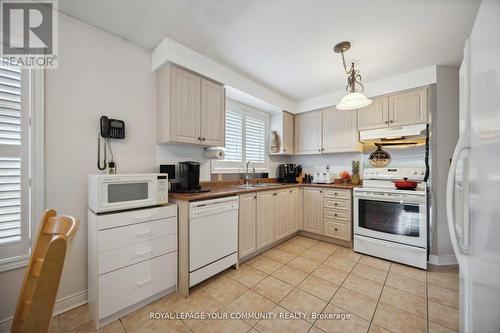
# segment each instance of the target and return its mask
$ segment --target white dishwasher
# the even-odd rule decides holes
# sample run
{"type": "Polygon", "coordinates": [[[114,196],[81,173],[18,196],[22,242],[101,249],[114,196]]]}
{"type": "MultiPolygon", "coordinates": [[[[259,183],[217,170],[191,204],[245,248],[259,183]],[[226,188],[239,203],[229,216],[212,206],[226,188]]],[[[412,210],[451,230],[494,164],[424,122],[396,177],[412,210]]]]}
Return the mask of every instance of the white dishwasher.
{"type": "Polygon", "coordinates": [[[237,196],[228,197],[210,200],[194,202],[190,203],[189,234],[189,265],[190,287],[195,285],[224,270],[237,263],[238,235],[238,208],[239,200],[237,196]]]}

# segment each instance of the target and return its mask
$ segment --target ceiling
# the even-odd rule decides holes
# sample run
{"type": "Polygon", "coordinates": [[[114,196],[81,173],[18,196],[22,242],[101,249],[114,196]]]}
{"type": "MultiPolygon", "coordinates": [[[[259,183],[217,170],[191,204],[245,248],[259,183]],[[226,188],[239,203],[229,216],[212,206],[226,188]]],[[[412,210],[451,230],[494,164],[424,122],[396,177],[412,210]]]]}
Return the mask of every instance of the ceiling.
{"type": "Polygon", "coordinates": [[[151,50],[166,36],[252,79],[292,100],[297,101],[340,90],[345,87],[346,81],[340,57],[332,51],[333,45],[344,40],[350,40],[353,46],[347,54],[347,61],[355,61],[365,83],[433,65],[458,65],[461,61],[464,42],[470,31],[479,5],[480,0],[250,0],[64,0],[59,2],[59,11],[151,50]]]}

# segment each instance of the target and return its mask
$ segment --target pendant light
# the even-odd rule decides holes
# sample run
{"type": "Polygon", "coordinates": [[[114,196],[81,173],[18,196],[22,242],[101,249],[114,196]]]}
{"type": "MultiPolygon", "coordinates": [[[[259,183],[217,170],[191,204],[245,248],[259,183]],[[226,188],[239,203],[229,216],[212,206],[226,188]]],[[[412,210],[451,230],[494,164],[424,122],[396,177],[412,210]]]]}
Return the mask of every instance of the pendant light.
{"type": "Polygon", "coordinates": [[[352,43],[345,41],[335,45],[334,50],[335,53],[341,53],[343,64],[345,71],[348,76],[348,83],[345,90],[349,93],[336,105],[336,109],[343,110],[350,110],[357,109],[368,106],[372,103],[372,100],[368,98],[361,93],[364,89],[364,87],[361,82],[361,76],[358,69],[357,71],[354,66],[354,62],[351,63],[351,67],[347,70],[346,62],[344,56],[344,52],[350,49],[352,43]],[[356,85],[357,83],[361,88],[358,92],[356,85]]]}

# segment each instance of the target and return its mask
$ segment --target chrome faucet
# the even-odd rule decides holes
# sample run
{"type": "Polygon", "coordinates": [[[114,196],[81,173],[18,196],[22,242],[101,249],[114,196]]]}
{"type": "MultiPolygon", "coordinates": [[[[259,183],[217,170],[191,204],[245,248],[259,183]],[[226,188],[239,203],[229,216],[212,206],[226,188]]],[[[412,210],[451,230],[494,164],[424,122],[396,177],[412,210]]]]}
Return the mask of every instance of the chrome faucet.
{"type": "Polygon", "coordinates": [[[252,172],[255,172],[255,167],[254,163],[250,160],[249,161],[248,160],[246,164],[245,181],[245,185],[249,186],[249,174],[248,170],[250,162],[252,165],[252,172]]]}

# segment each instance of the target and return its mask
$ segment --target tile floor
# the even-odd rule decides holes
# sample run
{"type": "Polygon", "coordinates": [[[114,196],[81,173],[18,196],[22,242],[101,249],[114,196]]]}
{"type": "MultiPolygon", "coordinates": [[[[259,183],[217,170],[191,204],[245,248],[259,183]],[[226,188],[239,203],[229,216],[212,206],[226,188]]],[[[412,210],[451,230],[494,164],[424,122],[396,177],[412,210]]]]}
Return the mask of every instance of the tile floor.
{"type": "MultiPolygon", "coordinates": [[[[188,300],[175,293],[167,296],[132,313],[104,327],[103,332],[254,332],[309,332],[313,333],[330,332],[458,332],[458,275],[456,267],[430,268],[427,272],[418,269],[355,253],[352,250],[300,236],[297,236],[242,264],[239,270],[230,269],[192,289],[188,300]],[[196,318],[149,320],[150,312],[175,313],[215,313],[219,316],[239,312],[270,312],[280,316],[288,316],[292,313],[307,313],[304,318],[284,320],[278,319],[200,319],[196,318]],[[350,320],[328,319],[315,319],[310,316],[314,313],[335,314],[350,314],[350,320]]],[[[82,306],[53,318],[50,332],[95,332],[87,306],[82,306]]]]}

